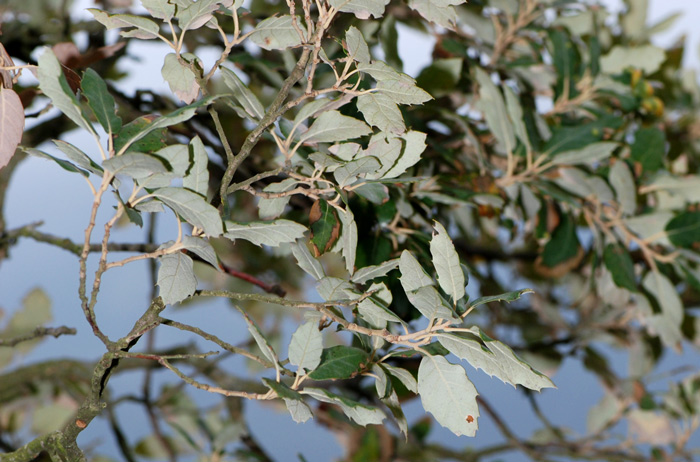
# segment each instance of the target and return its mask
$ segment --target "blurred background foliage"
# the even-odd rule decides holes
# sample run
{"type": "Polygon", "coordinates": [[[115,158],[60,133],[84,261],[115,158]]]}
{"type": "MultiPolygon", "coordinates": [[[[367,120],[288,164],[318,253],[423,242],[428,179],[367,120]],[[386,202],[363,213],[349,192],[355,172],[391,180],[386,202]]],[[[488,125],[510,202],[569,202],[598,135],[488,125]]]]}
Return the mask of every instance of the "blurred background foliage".
{"type": "MultiPolygon", "coordinates": [[[[537,395],[524,392],[538,420],[527,436],[510,428],[508,415],[492,410],[487,389],[479,401],[502,435],[502,442],[489,446],[444,446],[428,437],[437,425],[428,418],[413,420],[406,439],[390,426],[357,427],[330,405],[316,408],[316,421],[338,436],[345,448],[344,460],[508,460],[514,450],[527,460],[691,460],[698,455],[696,430],[700,422],[700,377],[697,366],[674,369],[659,387],[656,367],[662,359],[686,349],[696,361],[700,335],[697,306],[700,300],[700,155],[699,87],[695,70],[682,67],[686,44],[681,40],[665,50],[651,44],[651,36],[671,26],[672,18],[649,25],[646,0],[627,0],[624,11],[614,15],[597,3],[556,0],[473,0],[454,7],[458,25],[451,29],[428,23],[403,1],[390,2],[383,17],[359,21],[352,15],[341,15],[333,23],[330,36],[341,38],[352,23],[360,28],[374,56],[401,70],[397,41],[409,36],[433,42],[432,60],[415,78],[434,98],[422,105],[400,107],[407,126],[427,134],[428,149],[409,175],[416,181],[390,183],[349,197],[359,230],[356,267],[380,264],[410,248],[428,265],[431,220],[445,223],[470,274],[469,294],[473,298],[529,287],[536,293],[510,304],[492,303],[471,315],[485,333],[510,345],[518,354],[557,382],[557,371],[566,359],[573,359],[598,378],[603,398],[588,414],[587,432],[582,435],[552,422],[551,416],[568,410],[540,409],[537,395]],[[627,371],[621,371],[610,363],[618,350],[627,353],[627,371]]],[[[90,460],[272,460],[266,449],[250,434],[241,399],[227,398],[202,404],[176,379],[156,386],[148,385],[111,401],[105,412],[109,433],[97,438],[115,440],[117,453],[89,449],[90,460]],[[139,439],[127,438],[116,409],[124,405],[143,406],[149,423],[139,439]]],[[[90,66],[107,81],[124,120],[174,109],[179,104],[169,96],[139,88],[121,92],[114,83],[127,76],[119,65],[143,42],[120,39],[94,20],[72,20],[70,0],[6,0],[0,7],[2,45],[17,64],[35,62],[37,47],[52,46],[70,80],[90,66]]],[[[69,359],[24,365],[16,361],[38,343],[34,341],[0,350],[0,449],[9,453],[29,437],[59,429],[87,394],[92,363],[69,359]]],[[[273,252],[245,242],[215,241],[216,252],[225,264],[303,299],[312,293],[308,280],[284,252],[273,252]]],[[[234,49],[227,62],[248,78],[248,87],[267,107],[296,60],[293,53],[245,47],[234,49]]],[[[36,86],[28,78],[15,85],[32,123],[22,143],[31,147],[61,136],[74,127],[62,114],[45,114],[36,86]]],[[[51,302],[39,288],[2,320],[1,338],[15,338],[51,321],[51,302]]],[[[226,157],[211,121],[202,119],[172,128],[167,136],[175,140],[200,137],[213,154],[209,160],[212,190],[217,191],[226,157]]],[[[187,366],[212,382],[263,390],[254,362],[235,372],[222,362],[192,361],[187,366]]],[[[5,191],[24,155],[18,154],[0,173],[0,258],[8,258],[22,237],[48,240],[34,228],[8,229],[3,218],[5,191]]],[[[272,346],[284,351],[290,315],[255,302],[240,303],[265,329],[272,346]]],[[[264,137],[233,180],[238,182],[276,167],[277,145],[264,137]]],[[[232,146],[240,146],[252,127],[234,110],[221,103],[220,118],[232,146]]],[[[251,0],[240,17],[243,29],[276,12],[288,12],[286,2],[251,0]]],[[[244,292],[252,290],[249,284],[197,264],[197,276],[204,285],[244,292]]],[[[383,278],[393,294],[392,311],[408,322],[416,315],[394,271],[383,278]]],[[[220,46],[217,30],[204,28],[187,35],[186,49],[193,54],[220,46]]],[[[258,219],[258,199],[240,191],[231,199],[238,221],[258,219]]],[[[307,225],[312,201],[302,196],[291,197],[284,216],[307,225]]],[[[156,374],[154,363],[125,360],[113,374],[156,374]]],[[[336,384],[355,396],[371,400],[368,383],[359,378],[336,384]]],[[[146,13],[128,0],[105,0],[98,6],[108,11],[146,13]]],[[[328,275],[343,272],[343,261],[333,253],[322,256],[328,275]]],[[[185,338],[166,353],[207,349],[192,338],[185,338]]],[[[344,53],[340,39],[323,44],[330,59],[344,53]]],[[[335,81],[328,67],[318,67],[317,82],[335,81]]],[[[353,103],[339,109],[346,115],[362,118],[353,103]]],[[[416,399],[397,382],[400,399],[416,399]]],[[[220,19],[221,28],[232,33],[232,21],[220,19]]],[[[189,301],[177,310],[194,310],[198,301],[189,301]]],[[[400,364],[413,371],[418,364],[409,358],[400,364]]],[[[152,238],[155,221],[144,224],[152,238]]],[[[213,80],[212,93],[224,83],[213,80]]],[[[304,158],[314,150],[301,148],[304,158]]]]}

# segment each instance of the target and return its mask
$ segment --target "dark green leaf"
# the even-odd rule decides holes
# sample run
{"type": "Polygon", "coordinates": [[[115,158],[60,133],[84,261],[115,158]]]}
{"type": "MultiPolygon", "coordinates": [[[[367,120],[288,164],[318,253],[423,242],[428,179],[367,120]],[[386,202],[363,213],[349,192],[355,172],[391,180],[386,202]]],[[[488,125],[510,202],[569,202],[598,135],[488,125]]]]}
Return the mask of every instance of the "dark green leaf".
{"type": "Polygon", "coordinates": [[[590,144],[603,139],[605,129],[617,129],[622,125],[623,121],[620,117],[609,115],[605,115],[592,122],[585,124],[578,124],[574,126],[567,126],[557,127],[553,129],[552,137],[547,142],[544,150],[553,155],[559,152],[564,151],[580,149],[590,144]]]}
{"type": "Polygon", "coordinates": [[[316,255],[321,255],[330,249],[338,238],[339,228],[340,225],[334,208],[324,199],[319,199],[312,207],[309,217],[312,234],[311,241],[314,247],[316,255]]]}
{"type": "Polygon", "coordinates": [[[570,97],[575,97],[578,93],[576,86],[580,72],[580,57],[575,44],[570,38],[567,33],[560,29],[552,29],[549,34],[553,47],[552,51],[553,59],[553,63],[556,70],[557,82],[555,89],[555,99],[564,93],[570,97]]]}
{"type": "MultiPolygon", "coordinates": [[[[156,116],[152,115],[146,115],[136,119],[129,123],[123,126],[114,139],[114,148],[117,152],[135,135],[150,125],[155,120],[156,116]]],[[[151,132],[130,146],[130,150],[138,152],[152,152],[166,147],[166,129],[162,128],[151,132]]]]}
{"type": "Polygon", "coordinates": [[[700,250],[698,247],[700,244],[700,212],[684,212],[678,215],[668,222],[665,228],[669,239],[676,246],[700,250]]]}
{"type": "Polygon", "coordinates": [[[637,286],[632,259],[626,249],[616,244],[610,244],[605,247],[603,258],[606,267],[610,272],[614,282],[619,287],[625,288],[631,291],[637,291],[637,286]]]}
{"type": "Polygon", "coordinates": [[[62,168],[67,171],[75,173],[79,173],[87,177],[89,176],[89,173],[77,167],[70,162],[53,156],[40,150],[32,148],[27,148],[20,146],[19,149],[30,155],[43,158],[54,161],[62,168]]]}
{"type": "Polygon", "coordinates": [[[283,383],[272,380],[268,378],[262,378],[263,382],[278,395],[278,397],[282,398],[298,400],[303,400],[303,396],[283,383]]]}
{"type": "Polygon", "coordinates": [[[497,295],[481,297],[476,299],[469,304],[470,308],[472,307],[476,307],[480,305],[496,301],[500,301],[511,302],[519,299],[522,295],[534,292],[532,289],[523,289],[518,291],[513,291],[497,295]]]}
{"type": "Polygon", "coordinates": [[[663,166],[663,160],[665,153],[666,136],[663,131],[653,127],[639,129],[635,134],[635,141],[631,148],[631,155],[633,159],[641,164],[644,171],[649,172],[654,172],[663,166]]]}
{"type": "Polygon", "coordinates": [[[570,259],[576,256],[580,246],[578,238],[576,234],[576,227],[573,218],[567,214],[562,214],[560,223],[553,233],[551,239],[545,246],[541,256],[543,265],[553,267],[570,259]]]}
{"type": "Polygon", "coordinates": [[[121,118],[116,115],[115,110],[115,100],[109,92],[106,84],[102,78],[92,69],[87,69],[84,74],[81,83],[81,87],[90,107],[95,115],[98,121],[107,133],[117,133],[121,128],[122,123],[121,118]]]}
{"type": "Polygon", "coordinates": [[[357,348],[342,346],[336,346],[324,350],[322,356],[320,365],[308,376],[315,380],[344,379],[350,378],[363,369],[367,367],[369,358],[366,352],[357,348]]]}

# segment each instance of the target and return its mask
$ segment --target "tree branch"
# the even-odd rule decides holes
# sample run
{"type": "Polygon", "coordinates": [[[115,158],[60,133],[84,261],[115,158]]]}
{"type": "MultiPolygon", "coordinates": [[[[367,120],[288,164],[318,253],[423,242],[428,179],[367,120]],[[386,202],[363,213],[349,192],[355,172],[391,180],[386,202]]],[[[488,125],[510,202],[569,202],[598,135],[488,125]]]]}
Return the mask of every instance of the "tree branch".
{"type": "Polygon", "coordinates": [[[52,336],[56,338],[62,335],[75,335],[77,332],[75,328],[71,328],[64,326],[54,328],[38,327],[30,333],[6,339],[0,339],[0,347],[13,347],[20,343],[46,336],[52,336]]]}

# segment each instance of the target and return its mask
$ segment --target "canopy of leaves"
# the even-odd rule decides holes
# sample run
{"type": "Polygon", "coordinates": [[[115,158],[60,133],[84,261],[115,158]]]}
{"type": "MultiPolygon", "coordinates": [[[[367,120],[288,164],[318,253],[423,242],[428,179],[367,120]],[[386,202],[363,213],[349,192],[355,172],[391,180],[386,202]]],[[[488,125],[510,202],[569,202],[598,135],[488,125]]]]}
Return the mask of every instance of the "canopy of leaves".
{"type": "Polygon", "coordinates": [[[628,0],[619,14],[588,2],[536,0],[332,0],[284,2],[276,0],[159,0],[108,2],[89,10],[94,21],[69,21],[68,2],[11,1],[4,15],[0,63],[0,260],[30,239],[60,247],[75,256],[76,295],[53,303],[82,313],[96,356],[91,363],[69,360],[27,365],[19,362],[44,336],[76,333],[67,326],[53,327],[48,295],[35,288],[0,326],[0,441],[12,461],[31,461],[44,450],[55,460],[85,460],[93,445],[77,435],[100,415],[108,418],[122,454],[105,454],[113,460],[174,459],[181,453],[200,459],[273,460],[246,420],[245,400],[282,402],[295,423],[314,419],[348,441],[346,460],[426,460],[501,457],[513,449],[534,460],[574,460],[582,455],[595,460],[693,460],[692,437],[700,418],[700,375],[695,365],[654,383],[660,360],[685,349],[697,357],[700,329],[696,307],[700,301],[700,88],[694,73],[682,67],[683,42],[664,50],[650,40],[673,21],[649,24],[646,0],[628,0]],[[19,165],[48,161],[84,188],[91,204],[66,199],[46,181],[37,181],[35,198],[59,200],[67,221],[81,220],[82,231],[67,238],[6,217],[6,190],[19,165]],[[602,401],[577,421],[587,420],[589,435],[578,435],[548,416],[541,397],[574,391],[557,375],[565,361],[575,362],[600,381],[602,401]],[[171,93],[119,90],[118,81],[134,71],[123,65],[144,40],[161,48],[156,79],[164,79],[171,93]],[[529,389],[527,403],[543,421],[531,429],[494,404],[493,389],[473,386],[480,371],[513,387],[529,389]],[[433,420],[456,435],[479,436],[485,420],[494,421],[506,442],[459,451],[436,443],[433,420]],[[409,28],[431,43],[433,59],[414,76],[406,75],[396,41],[409,28]],[[112,274],[127,273],[149,260],[150,292],[120,284],[112,274]],[[147,385],[123,396],[109,379],[127,371],[147,385]],[[125,437],[124,422],[136,420],[135,404],[149,417],[149,431],[125,437]],[[221,321],[204,300],[215,297],[231,310],[235,321],[221,321]],[[123,243],[120,228],[137,224],[142,242],[123,243]],[[166,349],[150,335],[171,328],[178,334],[166,349]],[[419,420],[408,419],[403,408],[412,401],[423,406],[419,420]],[[195,389],[221,396],[217,404],[203,406],[195,389]],[[90,146],[65,141],[76,127],[90,146]],[[125,330],[107,321],[118,318],[130,325],[125,330]]]}

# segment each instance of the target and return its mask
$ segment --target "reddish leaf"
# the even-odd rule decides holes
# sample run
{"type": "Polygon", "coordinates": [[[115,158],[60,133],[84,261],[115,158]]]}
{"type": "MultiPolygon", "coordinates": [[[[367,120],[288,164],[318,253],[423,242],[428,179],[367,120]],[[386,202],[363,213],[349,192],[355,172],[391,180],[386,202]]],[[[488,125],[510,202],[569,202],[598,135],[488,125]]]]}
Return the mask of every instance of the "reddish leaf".
{"type": "Polygon", "coordinates": [[[0,169],[7,165],[14,154],[21,140],[24,127],[24,109],[18,95],[12,89],[0,89],[0,169]]]}

